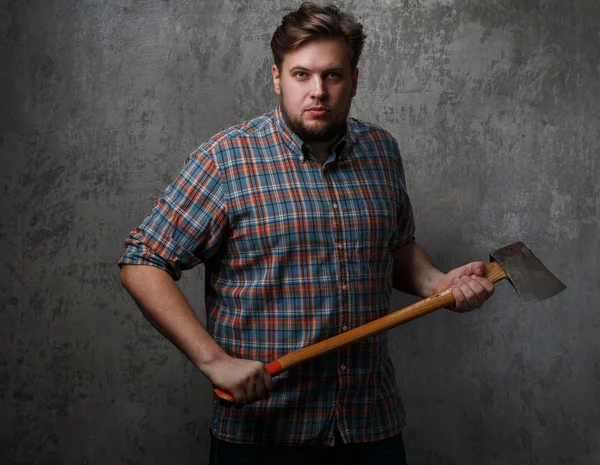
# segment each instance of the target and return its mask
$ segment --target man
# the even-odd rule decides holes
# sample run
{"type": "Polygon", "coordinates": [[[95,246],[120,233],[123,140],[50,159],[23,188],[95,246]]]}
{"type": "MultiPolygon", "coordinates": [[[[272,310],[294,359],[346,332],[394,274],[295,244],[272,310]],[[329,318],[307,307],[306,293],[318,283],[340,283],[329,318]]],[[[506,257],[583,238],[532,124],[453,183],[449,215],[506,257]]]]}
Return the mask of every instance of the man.
{"type": "Polygon", "coordinates": [[[387,314],[391,287],[423,297],[452,286],[458,312],[480,307],[493,291],[493,285],[483,277],[484,263],[472,263],[445,274],[435,268],[413,238],[414,224],[397,143],[387,131],[347,116],[358,85],[358,62],[365,39],[361,25],[334,7],[322,7],[308,3],[284,17],[271,42],[275,64],[272,69],[273,83],[281,102],[274,111],[215,135],[190,155],[183,170],[140,227],[132,232],[121,261],[123,283],[148,319],[183,352],[214,385],[233,394],[236,406],[215,404],[211,426],[211,464],[270,463],[405,463],[401,432],[404,418],[384,333],[295,368],[272,380],[263,363],[387,314]],[[204,329],[175,282],[184,270],[201,263],[205,263],[207,325],[204,329]]]}

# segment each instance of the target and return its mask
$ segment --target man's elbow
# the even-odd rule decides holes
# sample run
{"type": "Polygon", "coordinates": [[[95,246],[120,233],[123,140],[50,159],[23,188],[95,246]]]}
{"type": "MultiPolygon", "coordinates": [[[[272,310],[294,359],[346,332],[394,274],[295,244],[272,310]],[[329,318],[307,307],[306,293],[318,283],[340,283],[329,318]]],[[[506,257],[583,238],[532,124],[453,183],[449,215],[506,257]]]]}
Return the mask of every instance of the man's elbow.
{"type": "Polygon", "coordinates": [[[135,273],[136,266],[127,264],[121,265],[120,277],[121,283],[124,288],[129,291],[132,285],[133,277],[135,273]]]}

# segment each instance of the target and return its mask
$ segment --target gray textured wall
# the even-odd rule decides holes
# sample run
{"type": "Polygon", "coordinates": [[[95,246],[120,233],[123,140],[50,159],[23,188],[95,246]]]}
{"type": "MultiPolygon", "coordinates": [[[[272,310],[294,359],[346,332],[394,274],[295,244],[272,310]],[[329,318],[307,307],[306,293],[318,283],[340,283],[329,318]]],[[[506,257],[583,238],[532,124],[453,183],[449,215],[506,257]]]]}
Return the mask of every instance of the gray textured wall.
{"type": "MultiPolygon", "coordinates": [[[[208,423],[212,397],[209,383],[143,319],[119,282],[116,263],[129,230],[138,225],[189,153],[214,132],[270,109],[275,100],[270,83],[268,41],[281,16],[298,2],[101,0],[1,1],[0,17],[0,462],[4,464],[206,463],[208,423]]],[[[483,311],[462,315],[442,311],[391,331],[393,356],[408,413],[407,452],[412,464],[600,464],[599,220],[600,216],[600,4],[597,0],[383,1],[342,1],[364,23],[368,36],[353,115],[386,126],[400,141],[418,224],[418,238],[439,266],[447,269],[475,259],[485,259],[490,251],[518,239],[526,242],[569,287],[563,294],[543,303],[522,307],[506,282],[483,311]]],[[[203,319],[203,270],[190,271],[181,284],[203,319]]],[[[395,306],[408,300],[395,294],[395,306]]]]}

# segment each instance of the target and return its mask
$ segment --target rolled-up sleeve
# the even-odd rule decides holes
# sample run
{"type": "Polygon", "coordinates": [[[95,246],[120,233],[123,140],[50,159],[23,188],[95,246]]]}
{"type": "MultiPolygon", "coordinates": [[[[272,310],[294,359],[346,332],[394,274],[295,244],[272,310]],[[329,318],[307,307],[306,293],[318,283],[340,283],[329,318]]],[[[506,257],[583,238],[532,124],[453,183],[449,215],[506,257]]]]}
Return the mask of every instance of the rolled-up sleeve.
{"type": "Polygon", "coordinates": [[[393,239],[391,245],[391,249],[393,250],[406,244],[415,241],[415,222],[411,202],[406,187],[405,173],[399,148],[397,142],[394,140],[393,148],[397,158],[397,174],[399,178],[401,187],[400,192],[400,198],[396,213],[396,227],[393,239]]]}
{"type": "Polygon", "coordinates": [[[392,243],[392,250],[415,240],[415,223],[412,208],[409,197],[405,191],[403,190],[401,204],[397,210],[396,229],[392,243]]]}
{"type": "Polygon", "coordinates": [[[182,272],[210,259],[219,248],[226,234],[228,223],[223,184],[216,165],[208,153],[199,150],[192,153],[187,159],[184,167],[173,183],[168,186],[163,196],[157,200],[151,213],[138,228],[134,229],[125,243],[125,251],[118,262],[119,266],[126,264],[151,265],[166,271],[177,281],[180,277],[182,272]]]}

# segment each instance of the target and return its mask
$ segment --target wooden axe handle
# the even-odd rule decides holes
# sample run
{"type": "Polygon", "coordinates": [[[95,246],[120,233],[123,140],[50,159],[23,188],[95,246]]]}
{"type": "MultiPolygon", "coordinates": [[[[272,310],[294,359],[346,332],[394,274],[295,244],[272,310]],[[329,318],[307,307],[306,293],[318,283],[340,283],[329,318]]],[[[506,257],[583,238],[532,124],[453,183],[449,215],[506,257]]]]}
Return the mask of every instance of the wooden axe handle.
{"type": "MultiPolygon", "coordinates": [[[[415,319],[452,304],[454,299],[452,292],[447,289],[387,315],[355,328],[288,354],[266,365],[267,372],[273,377],[299,364],[334,351],[346,346],[375,335],[399,325],[415,319]]],[[[508,277],[497,262],[486,264],[486,278],[493,283],[508,277]]],[[[219,399],[229,402],[235,402],[231,394],[217,388],[213,391],[219,399]]]]}

